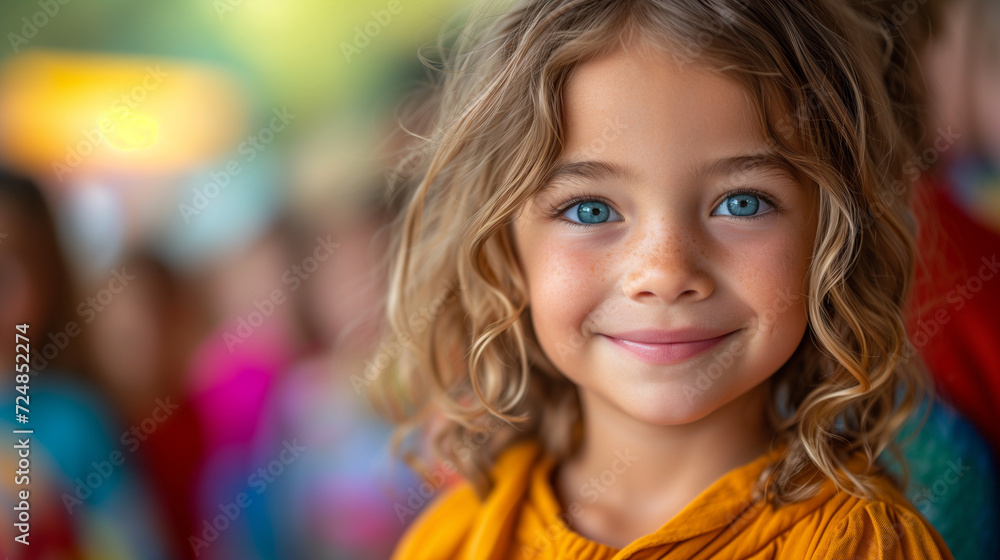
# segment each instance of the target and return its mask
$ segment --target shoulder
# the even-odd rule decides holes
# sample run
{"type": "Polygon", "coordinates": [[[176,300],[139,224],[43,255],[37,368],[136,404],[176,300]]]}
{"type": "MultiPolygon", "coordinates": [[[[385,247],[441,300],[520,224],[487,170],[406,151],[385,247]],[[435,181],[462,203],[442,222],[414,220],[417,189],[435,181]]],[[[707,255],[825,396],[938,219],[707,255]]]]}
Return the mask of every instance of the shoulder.
{"type": "Polygon", "coordinates": [[[485,500],[481,500],[472,484],[466,480],[460,480],[444,490],[414,518],[395,548],[392,560],[412,560],[450,558],[458,555],[470,534],[483,525],[494,526],[516,505],[517,499],[522,493],[532,466],[540,453],[540,446],[536,441],[526,440],[511,445],[501,453],[491,471],[494,486],[485,500]]]}
{"type": "Polygon", "coordinates": [[[418,560],[424,558],[437,558],[450,557],[457,554],[470,527],[475,513],[482,504],[469,481],[461,480],[444,490],[423,510],[417,516],[406,530],[395,548],[392,560],[418,560]]]}
{"type": "Polygon", "coordinates": [[[830,518],[828,528],[822,535],[816,558],[827,560],[872,559],[897,560],[952,560],[952,556],[942,538],[920,513],[916,510],[896,491],[890,489],[875,499],[850,498],[841,503],[841,507],[830,518]]]}

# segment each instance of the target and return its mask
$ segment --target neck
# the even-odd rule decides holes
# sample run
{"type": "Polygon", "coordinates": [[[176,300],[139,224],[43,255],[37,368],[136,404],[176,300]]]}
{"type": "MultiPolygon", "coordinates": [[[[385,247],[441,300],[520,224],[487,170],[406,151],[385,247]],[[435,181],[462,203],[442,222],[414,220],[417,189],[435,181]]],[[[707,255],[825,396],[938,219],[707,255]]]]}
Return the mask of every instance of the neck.
{"type": "Polygon", "coordinates": [[[613,510],[624,508],[632,512],[660,516],[666,512],[676,512],[728,471],[751,461],[769,450],[772,434],[765,417],[765,408],[770,395],[770,383],[766,381],[699,420],[681,425],[650,425],[637,420],[607,401],[588,392],[581,392],[585,431],[581,448],[561,466],[557,475],[557,486],[567,502],[578,501],[585,485],[591,499],[596,488],[600,503],[613,510]],[[606,470],[615,472],[614,482],[607,484],[611,478],[606,470]]]}

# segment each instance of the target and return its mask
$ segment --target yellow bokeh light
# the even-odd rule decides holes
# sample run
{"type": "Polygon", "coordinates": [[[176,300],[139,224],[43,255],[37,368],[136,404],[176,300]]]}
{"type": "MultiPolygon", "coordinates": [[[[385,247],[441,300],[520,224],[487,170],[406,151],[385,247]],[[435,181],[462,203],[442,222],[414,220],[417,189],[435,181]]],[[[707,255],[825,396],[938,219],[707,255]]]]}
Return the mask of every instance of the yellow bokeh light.
{"type": "Polygon", "coordinates": [[[185,60],[122,56],[113,54],[48,51],[28,51],[8,59],[0,70],[0,152],[8,165],[52,178],[59,184],[90,175],[126,173],[153,174],[184,172],[233,151],[246,130],[248,105],[242,84],[220,67],[185,60]]]}
{"type": "Polygon", "coordinates": [[[159,128],[159,124],[155,119],[148,116],[132,112],[125,108],[119,108],[102,115],[98,122],[98,127],[104,138],[111,147],[124,151],[138,150],[150,148],[156,144],[159,128]]]}

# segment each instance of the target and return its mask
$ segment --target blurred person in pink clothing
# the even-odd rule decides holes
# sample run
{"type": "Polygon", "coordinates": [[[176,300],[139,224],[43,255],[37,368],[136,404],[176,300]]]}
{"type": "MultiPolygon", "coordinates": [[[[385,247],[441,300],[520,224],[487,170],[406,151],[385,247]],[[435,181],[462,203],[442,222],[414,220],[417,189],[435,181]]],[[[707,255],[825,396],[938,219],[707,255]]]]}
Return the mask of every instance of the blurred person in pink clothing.
{"type": "Polygon", "coordinates": [[[284,278],[293,265],[289,252],[290,221],[285,217],[272,221],[268,229],[240,250],[214,260],[200,279],[205,300],[213,303],[209,312],[216,325],[195,351],[189,386],[193,405],[205,430],[205,450],[203,466],[196,491],[198,496],[196,531],[187,538],[190,549],[198,558],[221,558],[265,559],[280,557],[264,501],[259,495],[270,488],[276,479],[265,470],[275,458],[266,443],[270,439],[265,406],[282,373],[304,350],[304,334],[296,308],[288,303],[289,284],[284,278]]]}
{"type": "Polygon", "coordinates": [[[348,202],[311,235],[302,235],[300,255],[305,262],[324,238],[335,243],[335,252],[304,280],[297,298],[315,341],[315,351],[290,367],[279,379],[269,403],[269,420],[272,426],[272,450],[291,442],[306,449],[288,467],[289,474],[266,493],[276,528],[277,543],[285,558],[333,558],[370,559],[386,558],[411,516],[407,490],[418,487],[421,482],[405,469],[390,463],[388,451],[389,427],[372,412],[365,390],[365,359],[380,332],[377,318],[379,290],[384,281],[375,265],[383,254],[388,211],[377,204],[348,202]]]}

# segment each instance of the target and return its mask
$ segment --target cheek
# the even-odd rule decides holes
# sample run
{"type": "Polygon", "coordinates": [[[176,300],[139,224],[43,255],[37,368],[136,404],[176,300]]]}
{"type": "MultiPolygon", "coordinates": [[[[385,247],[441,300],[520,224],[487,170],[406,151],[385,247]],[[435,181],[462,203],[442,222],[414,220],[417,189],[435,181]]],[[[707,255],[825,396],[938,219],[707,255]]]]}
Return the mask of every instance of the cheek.
{"type": "Polygon", "coordinates": [[[552,350],[559,345],[572,346],[581,340],[581,329],[588,316],[606,297],[604,280],[611,277],[607,273],[608,257],[605,251],[597,251],[581,242],[550,239],[540,235],[535,243],[529,243],[524,256],[530,294],[533,324],[542,347],[557,364],[559,353],[552,350]]]}
{"type": "Polygon", "coordinates": [[[767,243],[741,253],[733,262],[744,273],[734,275],[740,284],[736,289],[744,303],[752,309],[757,322],[758,336],[771,340],[776,344],[796,346],[807,324],[806,299],[803,295],[807,290],[805,283],[809,261],[811,239],[790,235],[777,236],[767,243]]]}

